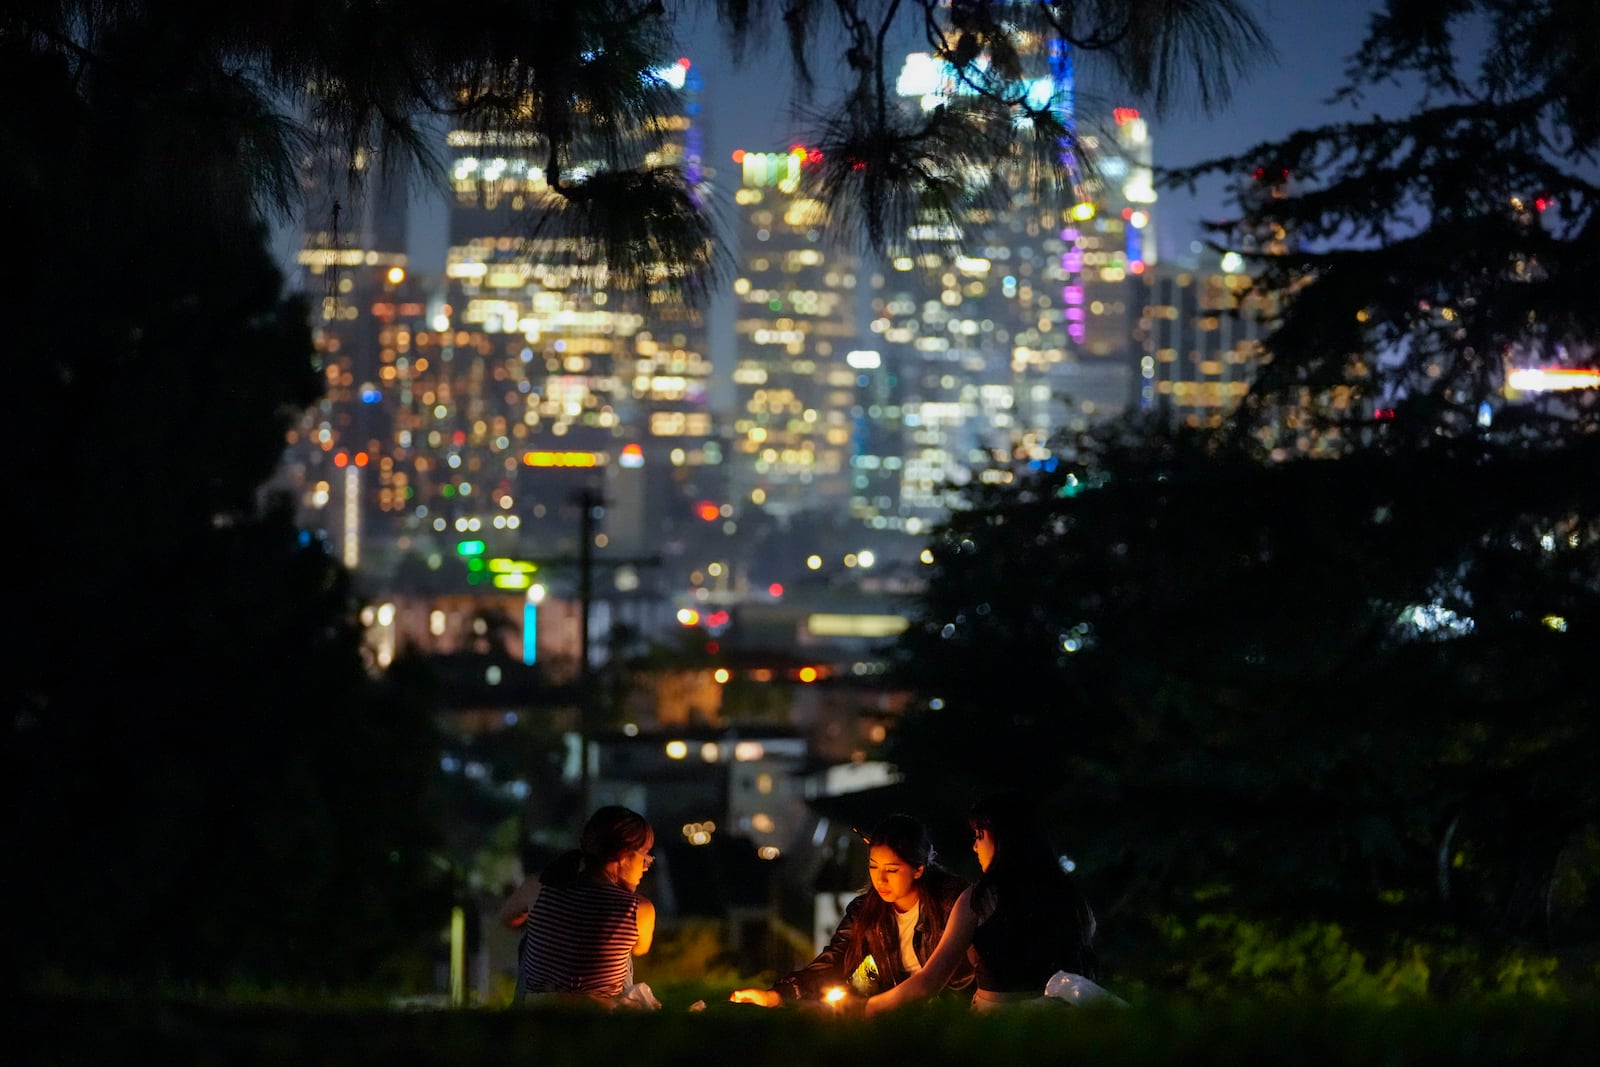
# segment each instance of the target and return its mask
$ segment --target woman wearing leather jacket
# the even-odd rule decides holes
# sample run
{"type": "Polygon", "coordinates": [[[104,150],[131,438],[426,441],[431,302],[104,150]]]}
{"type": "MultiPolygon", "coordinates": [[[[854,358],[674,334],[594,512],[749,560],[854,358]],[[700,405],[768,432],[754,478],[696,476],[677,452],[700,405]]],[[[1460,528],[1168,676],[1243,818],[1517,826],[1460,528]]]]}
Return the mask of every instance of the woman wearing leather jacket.
{"type": "MultiPolygon", "coordinates": [[[[779,978],[770,990],[742,989],[732,992],[729,1001],[774,1007],[791,1000],[821,1000],[830,988],[845,987],[864,997],[892,988],[920,969],[937,946],[954,903],[968,884],[966,880],[935,862],[935,853],[925,825],[909,815],[895,814],[883,820],[868,836],[870,887],[851,901],[827,947],[807,965],[779,978]]],[[[941,988],[969,993],[974,970],[958,966],[941,988]]]]}

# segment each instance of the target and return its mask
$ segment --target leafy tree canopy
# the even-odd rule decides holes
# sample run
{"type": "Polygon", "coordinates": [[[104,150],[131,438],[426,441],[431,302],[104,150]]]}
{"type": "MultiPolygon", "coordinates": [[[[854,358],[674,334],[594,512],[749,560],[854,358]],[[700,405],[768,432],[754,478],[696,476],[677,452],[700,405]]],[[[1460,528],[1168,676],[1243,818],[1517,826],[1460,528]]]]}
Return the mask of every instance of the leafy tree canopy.
{"type": "Polygon", "coordinates": [[[1168,176],[1244,175],[1235,216],[1214,226],[1216,248],[1246,255],[1272,310],[1265,365],[1235,419],[1218,434],[1172,428],[1160,410],[1057,445],[1058,467],[980,480],[935,539],[931,576],[897,654],[924,701],[889,738],[888,750],[933,811],[962,806],[981,790],[1024,781],[1052,799],[1064,840],[1107,914],[1108,954],[1150,935],[1148,972],[1194,989],[1201,931],[1230,931],[1234,973],[1268,973],[1301,942],[1260,940],[1274,926],[1388,961],[1385,979],[1427,988],[1483,988],[1483,973],[1528,973],[1440,947],[1472,944],[1586,962],[1564,972],[1584,981],[1600,939],[1593,894],[1600,863],[1600,795],[1584,762],[1598,740],[1589,664],[1600,607],[1599,390],[1532,395],[1506,389],[1510,370],[1527,365],[1595,369],[1597,28],[1594,6],[1561,0],[1392,2],[1376,14],[1339,98],[1392,78],[1417,87],[1417,111],[1315,128],[1168,176]]]}
{"type": "Polygon", "coordinates": [[[298,165],[316,149],[445,183],[428,134],[440,122],[539,151],[548,192],[527,208],[529,232],[581,238],[588,258],[624,281],[647,280],[698,296],[721,269],[707,205],[679,171],[650,162],[671,103],[668,85],[658,73],[674,60],[681,21],[704,12],[720,21],[736,56],[753,40],[781,32],[793,59],[795,100],[808,106],[825,161],[815,190],[838,210],[842,232],[881,249],[915,216],[939,216],[958,222],[968,211],[993,207],[1010,195],[1001,169],[1021,167],[1031,189],[1070,188],[1075,176],[1061,148],[1077,137],[1057,113],[1028,99],[1025,82],[1047,72],[1050,46],[1058,42],[1161,110],[1181,101],[1208,108],[1222,102],[1241,65],[1268,49],[1259,28],[1241,0],[1143,0],[997,3],[978,0],[677,0],[490,0],[469,10],[436,0],[326,0],[258,5],[218,4],[202,16],[172,0],[7,0],[0,4],[0,37],[9,51],[59,57],[79,87],[112,81],[139,106],[166,113],[175,125],[218,136],[237,151],[223,172],[184,165],[167,175],[195,197],[222,186],[245,186],[263,208],[288,212],[296,202],[298,165]],[[905,41],[918,39],[953,66],[966,91],[932,114],[908,114],[893,93],[905,41]],[[841,40],[844,83],[837,99],[817,103],[815,76],[841,40]]]}
{"type": "MultiPolygon", "coordinates": [[[[1597,742],[1587,640],[1600,614],[1600,502],[1592,483],[1522,451],[1500,450],[1469,463],[1429,452],[1264,464],[1199,436],[1144,426],[1124,441],[1109,433],[1080,442],[1080,462],[981,493],[937,534],[927,588],[897,649],[905,678],[924,698],[888,738],[888,751],[928,812],[955,814],[982,791],[1023,782],[1049,799],[1065,846],[1095,891],[1112,960],[1175,915],[1184,924],[1218,911],[1255,922],[1340,924],[1373,958],[1393,958],[1400,940],[1594,948],[1594,882],[1600,799],[1585,761],[1597,742]]],[[[1196,946],[1171,943],[1137,964],[1156,974],[1193,954],[1196,946]]],[[[1593,465],[1597,438],[1587,439],[1574,460],[1593,465]]]]}
{"type": "Polygon", "coordinates": [[[1506,404],[1507,373],[1522,367],[1595,368],[1600,319],[1594,279],[1600,275],[1600,67],[1596,63],[1600,11],[1586,1],[1390,0],[1376,15],[1333,100],[1357,110],[1368,87],[1392,84],[1415,90],[1416,110],[1396,115],[1361,114],[1166,175],[1170,183],[1192,182],[1207,174],[1247,176],[1238,193],[1239,214],[1212,225],[1216,245],[1250,258],[1258,286],[1281,301],[1266,346],[1271,356],[1244,410],[1240,426],[1280,443],[1284,435],[1269,429],[1287,409],[1308,405],[1324,447],[1445,445],[1481,436],[1490,405],[1495,436],[1548,441],[1595,429],[1598,392],[1563,393],[1506,404]]]}

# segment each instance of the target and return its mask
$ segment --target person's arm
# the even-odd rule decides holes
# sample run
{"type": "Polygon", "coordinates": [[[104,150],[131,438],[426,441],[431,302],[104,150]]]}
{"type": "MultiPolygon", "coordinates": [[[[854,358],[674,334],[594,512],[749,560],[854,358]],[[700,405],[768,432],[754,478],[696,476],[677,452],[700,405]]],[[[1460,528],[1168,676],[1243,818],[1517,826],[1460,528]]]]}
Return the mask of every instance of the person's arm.
{"type": "Polygon", "coordinates": [[[519,928],[524,924],[542,886],[536,875],[528,875],[506,900],[499,911],[499,919],[502,924],[510,928],[519,928]]]}
{"type": "Polygon", "coordinates": [[[971,946],[977,923],[971,899],[972,891],[970,887],[961,893],[953,908],[937,947],[921,969],[890,989],[868,999],[865,1006],[865,1015],[870,1016],[899,1007],[911,1000],[926,996],[942,988],[955,972],[971,946]]]}
{"type": "Polygon", "coordinates": [[[786,999],[820,998],[822,988],[829,985],[842,985],[849,979],[842,972],[847,947],[853,935],[853,927],[864,899],[863,893],[850,902],[827,946],[808,964],[779,978],[770,990],[750,988],[735,990],[730,996],[730,1002],[755,1004],[767,1007],[778,1007],[786,999]]]}
{"type": "Polygon", "coordinates": [[[651,948],[656,922],[656,909],[654,904],[646,898],[640,897],[637,904],[636,919],[637,939],[632,954],[638,956],[647,954],[651,948]]]}
{"type": "Polygon", "coordinates": [[[845,967],[850,946],[857,936],[855,930],[868,895],[876,891],[869,889],[853,898],[848,905],[829,942],[811,962],[779,979],[773,986],[781,1000],[820,999],[829,987],[846,985],[851,977],[845,967]]]}

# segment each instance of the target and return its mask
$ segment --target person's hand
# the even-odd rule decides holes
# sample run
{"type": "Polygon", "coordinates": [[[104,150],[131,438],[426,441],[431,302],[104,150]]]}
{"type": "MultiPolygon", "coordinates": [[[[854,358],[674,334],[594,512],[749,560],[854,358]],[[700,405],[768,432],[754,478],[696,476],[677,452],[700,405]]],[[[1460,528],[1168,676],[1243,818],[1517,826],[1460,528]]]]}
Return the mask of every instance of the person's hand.
{"type": "Polygon", "coordinates": [[[729,1002],[754,1004],[765,1007],[777,1007],[781,1002],[781,995],[775,991],[750,988],[734,990],[729,997],[729,1002]]]}

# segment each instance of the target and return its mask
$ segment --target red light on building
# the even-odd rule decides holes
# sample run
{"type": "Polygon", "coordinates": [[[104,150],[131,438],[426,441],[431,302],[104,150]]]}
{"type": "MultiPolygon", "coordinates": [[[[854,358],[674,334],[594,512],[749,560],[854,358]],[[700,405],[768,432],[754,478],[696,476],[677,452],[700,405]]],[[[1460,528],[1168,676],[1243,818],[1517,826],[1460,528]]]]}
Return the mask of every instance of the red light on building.
{"type": "Polygon", "coordinates": [[[783,584],[774,582],[768,586],[768,594],[775,598],[779,598],[783,595],[784,589],[783,584]]]}
{"type": "Polygon", "coordinates": [[[714,522],[720,515],[720,508],[714,502],[703,501],[695,504],[695,515],[705,522],[714,522]]]}

